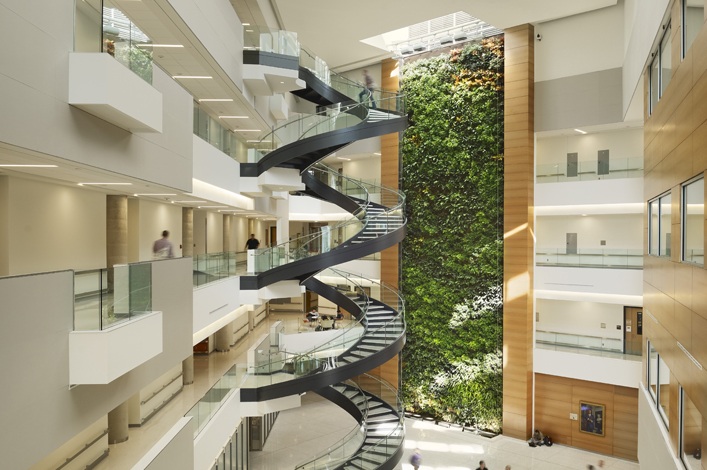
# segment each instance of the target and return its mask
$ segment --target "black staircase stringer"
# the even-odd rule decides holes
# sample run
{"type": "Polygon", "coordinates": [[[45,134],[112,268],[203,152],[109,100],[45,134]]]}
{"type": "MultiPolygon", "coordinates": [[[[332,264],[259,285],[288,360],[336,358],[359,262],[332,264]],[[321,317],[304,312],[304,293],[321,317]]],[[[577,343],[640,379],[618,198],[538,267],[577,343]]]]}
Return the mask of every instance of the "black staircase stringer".
{"type": "Polygon", "coordinates": [[[301,281],[327,268],[346,262],[361,258],[386,249],[398,243],[404,239],[407,226],[403,225],[399,228],[376,238],[359,244],[344,244],[328,252],[297,260],[268,270],[255,276],[240,276],[240,289],[245,290],[256,290],[280,281],[297,279],[301,281]]]}
{"type": "Polygon", "coordinates": [[[329,386],[319,389],[312,391],[335,404],[344,410],[356,420],[359,424],[362,423],[363,415],[358,407],[348,398],[342,393],[329,386]]]}
{"type": "Polygon", "coordinates": [[[405,342],[405,334],[403,333],[383,349],[376,353],[351,363],[339,366],[326,370],[320,370],[311,374],[282,382],[255,388],[241,388],[241,402],[260,402],[289,396],[323,388],[333,384],[347,380],[358,375],[362,374],[382,365],[397,355],[403,349],[405,342]]]}
{"type": "Polygon", "coordinates": [[[356,125],[324,133],[299,140],[274,150],[269,153],[256,164],[256,175],[246,174],[252,172],[252,164],[241,168],[241,176],[259,176],[270,168],[285,165],[289,162],[295,160],[299,162],[289,167],[295,167],[302,171],[334,151],[356,141],[402,131],[406,129],[408,124],[407,117],[400,116],[390,119],[372,122],[363,121],[356,125]],[[328,153],[322,154],[322,149],[326,149],[328,153]]]}
{"type": "Polygon", "coordinates": [[[291,93],[306,100],[321,106],[328,106],[337,103],[346,104],[355,104],[355,101],[351,98],[336,90],[319,79],[312,71],[305,67],[299,66],[298,77],[306,83],[307,88],[303,90],[296,90],[291,93]]]}
{"type": "Polygon", "coordinates": [[[308,191],[315,193],[317,197],[332,203],[340,207],[344,210],[355,215],[361,210],[360,200],[353,199],[340,192],[318,179],[312,174],[306,171],[302,173],[302,181],[305,185],[308,191]]]}
{"type": "Polygon", "coordinates": [[[316,293],[342,308],[353,315],[357,320],[360,319],[363,313],[359,305],[354,302],[352,298],[348,297],[338,290],[325,283],[324,283],[313,277],[311,277],[300,283],[309,290],[316,293]]]}

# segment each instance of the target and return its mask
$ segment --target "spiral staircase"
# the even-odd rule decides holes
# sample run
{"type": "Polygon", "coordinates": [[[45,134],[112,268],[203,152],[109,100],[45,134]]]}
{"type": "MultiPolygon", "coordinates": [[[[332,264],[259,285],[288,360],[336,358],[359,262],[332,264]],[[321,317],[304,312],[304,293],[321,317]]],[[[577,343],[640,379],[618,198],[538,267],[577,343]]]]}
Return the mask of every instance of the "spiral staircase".
{"type": "Polygon", "coordinates": [[[297,95],[315,104],[317,111],[315,115],[289,121],[262,138],[270,150],[259,155],[257,161],[241,164],[241,177],[256,177],[274,167],[298,169],[305,187],[304,194],[331,202],[350,213],[351,217],[331,229],[337,238],[321,233],[299,238],[255,253],[254,272],[240,278],[241,290],[257,290],[281,281],[297,280],[302,285],[350,313],[354,319],[347,327],[339,330],[333,339],[302,354],[270,356],[255,366],[255,380],[247,382],[241,390],[241,402],[259,402],[314,391],[346,410],[358,423],[349,436],[311,461],[299,465],[296,469],[393,469],[402,457],[404,436],[403,411],[395,390],[365,373],[387,362],[401,351],[405,342],[404,302],[396,289],[329,267],[379,252],[400,242],[405,236],[404,196],[397,191],[348,178],[318,162],[326,156],[358,140],[403,131],[408,125],[401,96],[393,93],[376,96],[377,109],[369,109],[370,96],[362,103],[355,102],[362,86],[335,76],[328,84],[310,70],[300,65],[299,76],[308,86],[297,95]]]}

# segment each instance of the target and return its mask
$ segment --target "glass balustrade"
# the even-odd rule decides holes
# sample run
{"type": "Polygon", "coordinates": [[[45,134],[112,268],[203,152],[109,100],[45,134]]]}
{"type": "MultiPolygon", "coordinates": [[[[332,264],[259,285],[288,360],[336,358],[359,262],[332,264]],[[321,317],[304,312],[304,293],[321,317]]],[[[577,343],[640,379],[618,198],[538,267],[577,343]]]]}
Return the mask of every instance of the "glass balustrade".
{"type": "Polygon", "coordinates": [[[641,249],[578,249],[576,253],[566,253],[566,248],[536,248],[536,266],[591,267],[614,268],[619,269],[642,269],[643,265],[643,253],[641,249]]]}
{"type": "Polygon", "coordinates": [[[615,158],[610,160],[608,170],[602,169],[600,170],[598,161],[594,160],[578,162],[576,175],[568,175],[567,167],[567,163],[556,163],[540,164],[536,166],[536,183],[543,183],[576,181],[587,181],[607,179],[638,178],[643,176],[643,157],[634,157],[632,158],[615,158]]]}
{"type": "Polygon", "coordinates": [[[370,463],[371,461],[386,462],[395,454],[404,437],[404,417],[403,408],[397,392],[393,387],[381,380],[368,374],[362,374],[356,381],[347,381],[346,383],[359,389],[361,393],[365,391],[385,401],[400,417],[397,421],[375,424],[375,431],[377,435],[383,433],[379,440],[372,446],[368,446],[365,450],[361,450],[361,446],[366,438],[366,432],[370,429],[367,421],[368,402],[363,412],[362,423],[351,430],[347,436],[333,444],[326,450],[318,455],[312,460],[297,466],[295,470],[312,470],[337,468],[346,462],[357,463],[363,468],[367,468],[362,462],[370,463]]]}
{"type": "Polygon", "coordinates": [[[103,330],[120,322],[129,320],[152,311],[152,287],[151,272],[152,264],[148,262],[124,265],[117,265],[111,268],[86,271],[77,271],[74,275],[74,331],[82,331],[103,330]]]}
{"type": "Polygon", "coordinates": [[[297,33],[288,31],[276,30],[261,26],[255,26],[252,25],[244,27],[244,50],[250,50],[296,57],[300,57],[300,44],[297,38],[297,33]]]}
{"type": "Polygon", "coordinates": [[[148,83],[152,83],[153,65],[152,41],[119,9],[117,4],[109,0],[84,0],[76,2],[74,29],[74,51],[79,52],[103,52],[109,54],[148,83]]]}
{"type": "Polygon", "coordinates": [[[247,252],[221,252],[195,255],[193,258],[193,282],[196,287],[229,277],[241,275],[246,275],[246,260],[247,252]]]}
{"type": "Polygon", "coordinates": [[[586,349],[617,353],[623,353],[623,343],[621,339],[598,336],[576,334],[542,330],[536,330],[536,343],[580,349],[586,349]]]}
{"type": "MultiPolygon", "coordinates": [[[[280,350],[272,351],[268,348],[256,352],[253,364],[235,364],[186,415],[194,417],[197,426],[195,436],[216,412],[227,397],[236,388],[256,388],[283,382],[338,366],[337,357],[352,347],[360,340],[363,330],[360,320],[346,323],[344,327],[336,330],[337,336],[302,353],[292,353],[280,350]]],[[[380,348],[384,349],[398,339],[404,330],[404,303],[397,290],[361,276],[343,272],[338,270],[328,269],[319,274],[317,278],[334,279],[336,288],[350,293],[362,302],[364,313],[369,303],[367,291],[374,285],[378,286],[382,302],[397,309],[399,314],[382,325],[367,330],[380,341],[380,348]]]]}
{"type": "Polygon", "coordinates": [[[248,150],[245,143],[238,139],[235,133],[234,133],[220,122],[212,117],[196,103],[194,103],[194,109],[193,130],[194,134],[240,163],[246,163],[248,160],[248,150]]]}

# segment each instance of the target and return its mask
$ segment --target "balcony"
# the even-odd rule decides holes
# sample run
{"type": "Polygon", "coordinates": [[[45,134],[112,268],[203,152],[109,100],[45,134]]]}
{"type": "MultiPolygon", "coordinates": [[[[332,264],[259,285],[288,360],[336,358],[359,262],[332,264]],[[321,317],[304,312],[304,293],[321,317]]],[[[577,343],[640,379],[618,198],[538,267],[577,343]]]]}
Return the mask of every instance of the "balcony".
{"type": "Polygon", "coordinates": [[[69,84],[68,103],[73,106],[130,132],[162,132],[162,95],[148,83],[120,63],[107,53],[86,53],[69,53],[69,84]]]}

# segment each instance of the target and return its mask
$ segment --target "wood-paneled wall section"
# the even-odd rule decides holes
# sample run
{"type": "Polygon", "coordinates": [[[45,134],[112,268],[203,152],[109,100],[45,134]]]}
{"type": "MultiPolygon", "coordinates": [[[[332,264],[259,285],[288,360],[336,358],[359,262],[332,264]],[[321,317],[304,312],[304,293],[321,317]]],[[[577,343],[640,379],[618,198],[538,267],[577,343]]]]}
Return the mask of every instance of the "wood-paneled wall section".
{"type": "Polygon", "coordinates": [[[504,106],[504,282],[503,350],[504,354],[503,379],[503,434],[526,440],[532,432],[533,344],[534,315],[533,311],[534,231],[534,29],[531,25],[522,25],[505,31],[504,106]]]}
{"type": "Polygon", "coordinates": [[[637,460],[638,410],[638,390],[636,389],[542,374],[535,374],[535,428],[552,437],[553,442],[631,460],[637,460]],[[580,431],[580,420],[570,420],[570,413],[575,413],[580,417],[580,401],[605,405],[604,422],[604,436],[596,435],[580,431]]]}
{"type": "MultiPolygon", "coordinates": [[[[679,411],[679,391],[682,386],[692,400],[695,408],[703,417],[707,416],[707,271],[705,267],[681,262],[680,244],[681,236],[680,204],[681,184],[707,171],[707,62],[707,27],[703,26],[682,60],[681,55],[681,1],[673,0],[670,5],[671,21],[671,80],[650,116],[645,106],[644,143],[644,201],[649,200],[668,191],[672,193],[671,258],[644,256],[644,311],[650,314],[644,322],[645,334],[667,365],[671,373],[669,392],[669,429],[671,448],[678,455],[679,411]],[[681,347],[702,365],[697,367],[681,347]]],[[[703,425],[701,442],[707,444],[707,429],[703,425]]],[[[646,97],[650,78],[647,70],[644,76],[646,97]]],[[[648,221],[646,216],[644,235],[648,236],[648,221]]],[[[702,468],[707,470],[707,462],[703,459],[702,468]]]]}

